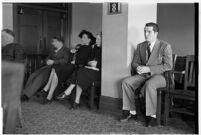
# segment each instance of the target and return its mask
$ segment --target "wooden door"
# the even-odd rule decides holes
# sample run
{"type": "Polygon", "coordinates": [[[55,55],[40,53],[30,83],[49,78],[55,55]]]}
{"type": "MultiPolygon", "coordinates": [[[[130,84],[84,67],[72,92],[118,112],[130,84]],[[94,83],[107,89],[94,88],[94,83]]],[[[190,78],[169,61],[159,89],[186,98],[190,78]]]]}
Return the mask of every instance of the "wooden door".
{"type": "Polygon", "coordinates": [[[42,31],[43,31],[42,24],[43,26],[42,17],[42,11],[34,9],[24,7],[20,9],[19,20],[19,34],[20,34],[19,38],[19,42],[23,47],[26,53],[29,54],[39,54],[39,51],[42,45],[42,36],[43,38],[42,31]]]}
{"type": "Polygon", "coordinates": [[[50,42],[52,37],[62,37],[63,35],[62,28],[63,30],[63,25],[62,14],[60,12],[56,12],[46,11],[44,13],[44,40],[43,49],[43,53],[48,53],[52,48],[52,46],[50,42]]]}
{"type": "Polygon", "coordinates": [[[36,9],[28,7],[19,7],[22,8],[18,11],[20,12],[19,17],[19,35],[20,35],[19,39],[19,43],[23,46],[26,53],[29,54],[38,54],[36,55],[43,54],[49,54],[49,52],[52,48],[51,44],[50,43],[51,38],[56,36],[59,37],[63,37],[64,30],[64,23],[65,19],[63,19],[63,13],[56,11],[52,11],[40,9],[36,9]]]}

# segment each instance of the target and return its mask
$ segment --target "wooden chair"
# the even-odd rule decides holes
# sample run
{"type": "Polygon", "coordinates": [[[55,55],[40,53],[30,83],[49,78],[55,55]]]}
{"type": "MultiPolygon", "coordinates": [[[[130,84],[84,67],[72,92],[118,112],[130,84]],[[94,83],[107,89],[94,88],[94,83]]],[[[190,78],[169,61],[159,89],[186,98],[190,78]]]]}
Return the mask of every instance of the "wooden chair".
{"type": "MultiPolygon", "coordinates": [[[[99,100],[101,93],[101,89],[100,91],[101,86],[101,82],[99,81],[96,81],[92,82],[90,91],[89,94],[90,92],[89,97],[89,105],[90,109],[94,109],[95,108],[94,104],[95,106],[94,101],[94,100],[98,99],[99,100]]],[[[99,104],[97,104],[97,108],[99,108],[99,104]]]]}
{"type": "MultiPolygon", "coordinates": [[[[84,99],[88,99],[86,100],[85,101],[88,106],[90,110],[94,110],[95,108],[99,108],[99,100],[101,93],[101,82],[99,81],[94,81],[91,83],[91,87],[86,91],[82,93],[82,96],[86,98],[84,99]],[[96,103],[94,102],[97,101],[96,103]]],[[[73,99],[76,97],[72,97],[73,99]]]]}
{"type": "Polygon", "coordinates": [[[194,108],[194,110],[190,110],[187,105],[187,104],[179,104],[181,105],[172,104],[172,100],[176,99],[178,100],[182,100],[182,102],[180,103],[194,102],[195,104],[195,66],[194,55],[187,55],[186,58],[185,70],[184,72],[180,72],[180,74],[184,74],[184,84],[183,89],[175,89],[174,80],[174,78],[172,77],[174,74],[178,74],[179,72],[173,70],[171,73],[169,82],[172,82],[171,86],[169,86],[169,88],[165,93],[164,119],[164,125],[166,125],[168,121],[169,113],[172,112],[180,113],[190,115],[195,115],[194,108]],[[186,102],[183,102],[184,101],[186,102]]]}
{"type": "Polygon", "coordinates": [[[160,88],[157,89],[157,109],[156,113],[157,117],[157,124],[160,125],[161,125],[161,120],[162,120],[161,118],[162,110],[161,106],[162,108],[162,96],[164,92],[169,91],[167,90],[174,86],[171,85],[175,82],[173,82],[169,81],[173,79],[170,79],[175,77],[171,74],[172,70],[176,69],[175,68],[175,64],[177,59],[177,55],[175,54],[173,54],[172,57],[173,63],[173,67],[171,71],[166,71],[164,74],[166,81],[166,87],[160,88]]]}
{"type": "Polygon", "coordinates": [[[21,121],[22,117],[21,110],[21,105],[20,96],[23,84],[24,72],[24,64],[14,63],[8,62],[4,62],[3,60],[2,65],[2,99],[3,117],[3,133],[8,134],[14,134],[15,132],[15,127],[19,124],[18,126],[21,126],[21,121]],[[19,121],[16,120],[19,119],[19,121]]]}
{"type": "Polygon", "coordinates": [[[29,77],[32,73],[46,64],[45,62],[47,55],[43,55],[31,54],[32,55],[27,55],[25,62],[25,71],[24,84],[24,86],[29,77]]]}

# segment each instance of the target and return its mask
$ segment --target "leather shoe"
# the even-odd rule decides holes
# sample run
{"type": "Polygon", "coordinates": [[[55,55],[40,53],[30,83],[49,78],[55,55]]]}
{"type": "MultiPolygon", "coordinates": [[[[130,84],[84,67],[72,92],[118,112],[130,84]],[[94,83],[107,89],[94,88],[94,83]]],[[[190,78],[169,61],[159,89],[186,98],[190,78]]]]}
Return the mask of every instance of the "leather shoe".
{"type": "Polygon", "coordinates": [[[120,122],[127,122],[129,120],[134,119],[132,120],[137,120],[137,115],[133,115],[129,113],[128,115],[125,115],[120,118],[120,122]]]}
{"type": "Polygon", "coordinates": [[[64,92],[62,93],[55,98],[58,100],[63,100],[68,98],[69,96],[70,95],[66,95],[64,92]]]}
{"type": "Polygon", "coordinates": [[[149,116],[146,116],[146,125],[144,126],[148,127],[152,127],[157,126],[157,119],[149,116]]]}
{"type": "Polygon", "coordinates": [[[41,104],[45,105],[46,104],[51,104],[53,100],[52,99],[50,100],[46,98],[44,98],[41,103],[41,104]]]}
{"type": "Polygon", "coordinates": [[[48,93],[47,91],[46,93],[46,91],[42,89],[42,90],[36,93],[36,96],[39,97],[46,97],[48,93]]]}
{"type": "Polygon", "coordinates": [[[74,102],[69,109],[72,110],[74,110],[75,108],[75,110],[80,108],[80,103],[76,103],[74,102]]]}
{"type": "Polygon", "coordinates": [[[21,97],[21,101],[24,102],[30,101],[29,100],[29,99],[26,95],[22,95],[21,97]]]}

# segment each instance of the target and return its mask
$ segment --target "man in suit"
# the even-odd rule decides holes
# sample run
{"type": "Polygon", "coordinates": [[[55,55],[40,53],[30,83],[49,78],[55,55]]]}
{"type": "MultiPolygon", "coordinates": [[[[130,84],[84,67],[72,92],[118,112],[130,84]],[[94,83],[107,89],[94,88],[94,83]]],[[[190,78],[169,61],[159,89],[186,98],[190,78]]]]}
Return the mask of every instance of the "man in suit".
{"type": "Polygon", "coordinates": [[[157,97],[157,88],[164,87],[166,86],[166,81],[163,75],[164,72],[172,69],[172,50],[170,44],[157,38],[159,30],[158,24],[150,22],[152,23],[146,23],[144,30],[145,41],[139,44],[138,45],[136,50],[134,54],[133,60],[131,64],[132,70],[134,71],[134,75],[126,78],[122,81],[123,101],[123,115],[120,119],[121,122],[125,122],[131,119],[133,119],[137,120],[136,108],[135,103],[135,90],[140,87],[141,87],[141,94],[145,97],[146,119],[146,126],[155,126],[156,124],[156,119],[157,97]]]}

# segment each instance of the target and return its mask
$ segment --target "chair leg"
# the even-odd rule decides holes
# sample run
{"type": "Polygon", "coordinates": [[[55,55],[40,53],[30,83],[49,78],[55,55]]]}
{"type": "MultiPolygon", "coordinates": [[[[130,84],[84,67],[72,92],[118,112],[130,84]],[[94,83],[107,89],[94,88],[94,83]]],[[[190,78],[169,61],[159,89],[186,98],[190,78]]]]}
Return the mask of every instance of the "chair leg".
{"type": "Polygon", "coordinates": [[[169,94],[165,92],[165,101],[164,105],[165,103],[164,114],[164,125],[167,125],[169,114],[169,94]]]}
{"type": "Polygon", "coordinates": [[[157,103],[157,124],[160,125],[161,125],[161,96],[162,92],[160,91],[158,91],[157,94],[158,94],[157,103]]]}
{"type": "Polygon", "coordinates": [[[94,96],[95,92],[95,85],[93,81],[91,88],[90,95],[90,102],[89,100],[90,104],[89,102],[90,109],[93,109],[94,107],[94,98],[95,94],[94,96]]]}

